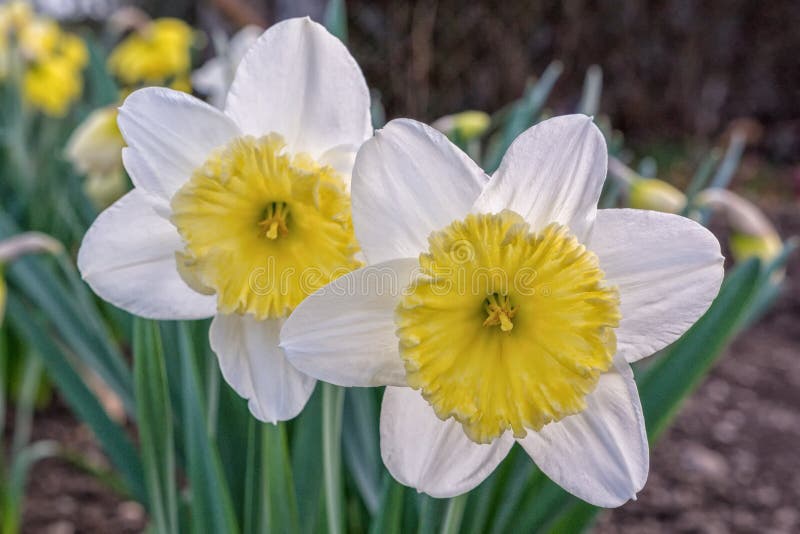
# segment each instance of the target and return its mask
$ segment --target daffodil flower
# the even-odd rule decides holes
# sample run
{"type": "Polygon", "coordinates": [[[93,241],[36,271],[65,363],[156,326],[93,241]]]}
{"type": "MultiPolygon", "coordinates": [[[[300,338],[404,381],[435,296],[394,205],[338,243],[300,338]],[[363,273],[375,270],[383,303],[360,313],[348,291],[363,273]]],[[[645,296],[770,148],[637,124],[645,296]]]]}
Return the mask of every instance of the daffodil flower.
{"type": "Polygon", "coordinates": [[[122,157],[135,188],[99,216],[85,237],[77,259],[82,275],[96,293],[113,304],[135,314],[154,319],[195,319],[213,316],[209,339],[228,383],[248,401],[251,412],[261,420],[273,422],[292,418],[302,409],[313,389],[316,381],[293,368],[278,346],[278,333],[283,320],[306,295],[359,265],[350,212],[349,183],[355,151],[371,133],[368,89],[359,68],[342,43],[310,19],[294,19],[277,24],[263,34],[242,60],[222,111],[184,93],[162,88],[147,88],[132,93],[120,108],[118,122],[126,144],[122,157]]]}
{"type": "Polygon", "coordinates": [[[573,115],[549,119],[524,132],[512,145],[491,179],[438,131],[411,120],[394,120],[363,145],[356,159],[352,182],[353,223],[368,266],[343,276],[304,300],[284,325],[280,341],[291,362],[306,374],[341,386],[387,386],[382,403],[380,430],[382,459],[397,481],[439,498],[466,493],[487,477],[517,441],[549,477],[573,494],[595,505],[613,507],[635,497],[648,474],[648,446],[640,402],[629,364],[651,354],[676,340],[704,313],[718,292],[723,274],[719,244],[708,229],[677,215],[626,209],[596,209],[608,165],[604,138],[588,116],[573,115]]]}

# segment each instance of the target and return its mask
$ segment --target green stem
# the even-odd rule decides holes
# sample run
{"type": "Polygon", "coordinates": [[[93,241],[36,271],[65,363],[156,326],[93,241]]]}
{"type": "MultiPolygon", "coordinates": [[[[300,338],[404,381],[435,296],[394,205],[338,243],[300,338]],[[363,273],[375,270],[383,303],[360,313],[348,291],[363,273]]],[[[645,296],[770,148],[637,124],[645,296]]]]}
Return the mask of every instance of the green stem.
{"type": "Polygon", "coordinates": [[[443,525],[441,531],[442,534],[456,534],[459,532],[468,496],[468,494],[464,494],[454,497],[449,500],[443,525]]]}
{"type": "Polygon", "coordinates": [[[323,470],[325,493],[325,499],[328,527],[328,532],[332,534],[341,534],[344,530],[343,508],[344,508],[341,472],[341,442],[342,416],[344,400],[344,389],[330,384],[323,383],[323,415],[322,419],[323,449],[323,470]]]}

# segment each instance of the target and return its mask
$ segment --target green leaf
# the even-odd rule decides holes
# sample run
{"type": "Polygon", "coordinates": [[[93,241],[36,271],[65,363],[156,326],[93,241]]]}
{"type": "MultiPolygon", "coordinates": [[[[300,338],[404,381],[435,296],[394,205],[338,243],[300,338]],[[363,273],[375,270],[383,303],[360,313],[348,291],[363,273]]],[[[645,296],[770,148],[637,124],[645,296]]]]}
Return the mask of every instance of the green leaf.
{"type": "Polygon", "coordinates": [[[717,150],[712,150],[703,158],[689,183],[685,193],[687,200],[686,205],[682,213],[683,216],[688,216],[693,208],[694,199],[699,192],[704,188],[711,176],[711,174],[719,159],[719,155],[717,150]]]}
{"type": "Polygon", "coordinates": [[[234,512],[229,490],[222,468],[218,451],[214,443],[209,440],[206,423],[206,413],[202,396],[195,351],[188,325],[182,322],[177,324],[178,334],[178,347],[181,364],[182,388],[182,419],[184,426],[184,449],[187,456],[187,473],[191,482],[192,502],[190,511],[192,532],[222,532],[234,534],[238,533],[239,529],[234,512]]]}
{"type": "Polygon", "coordinates": [[[320,531],[320,522],[323,510],[322,501],[322,482],[319,474],[323,471],[322,462],[322,387],[317,387],[302,412],[293,422],[292,443],[291,453],[301,531],[310,534],[320,531]]]}
{"type": "Polygon", "coordinates": [[[448,499],[439,499],[431,497],[425,494],[418,494],[419,522],[417,534],[432,534],[439,531],[443,523],[446,510],[449,503],[448,499]]]}
{"type": "Polygon", "coordinates": [[[583,91],[580,102],[578,106],[577,112],[592,116],[596,114],[599,108],[600,100],[602,92],[603,78],[602,68],[597,65],[592,65],[587,69],[584,81],[583,91]]]}
{"type": "Polygon", "coordinates": [[[59,390],[64,399],[78,418],[90,427],[111,461],[121,473],[127,488],[135,498],[141,502],[145,502],[144,476],[140,460],[124,429],[111,420],[94,395],[87,387],[75,370],[67,357],[53,341],[51,336],[45,334],[48,330],[47,326],[31,314],[15,294],[9,292],[7,318],[13,327],[42,360],[50,378],[59,390]]]}
{"type": "Polygon", "coordinates": [[[381,494],[382,461],[380,456],[378,423],[379,419],[378,401],[375,395],[376,390],[367,388],[346,388],[342,438],[345,463],[371,516],[377,512],[381,494]]]}
{"type": "Polygon", "coordinates": [[[156,532],[169,533],[178,531],[177,491],[175,477],[175,458],[172,413],[169,397],[163,350],[157,324],[137,318],[134,324],[134,380],[136,395],[140,444],[148,496],[148,509],[156,532]]]}
{"type": "Polygon", "coordinates": [[[260,424],[262,433],[261,445],[262,449],[262,490],[267,511],[266,518],[267,522],[263,525],[262,532],[270,532],[293,533],[299,532],[299,524],[296,497],[288,451],[286,431],[286,424],[281,422],[276,425],[270,424],[260,424]]]}
{"type": "Polygon", "coordinates": [[[31,467],[40,460],[56,455],[59,449],[58,443],[51,441],[39,441],[20,449],[13,458],[9,478],[0,485],[0,534],[15,534],[20,532],[20,519],[26,483],[31,467]]]}
{"type": "Polygon", "coordinates": [[[403,511],[405,488],[388,475],[384,476],[384,486],[381,500],[377,515],[373,519],[370,529],[370,534],[399,534],[402,530],[403,511]]]}
{"type": "Polygon", "coordinates": [[[539,80],[527,89],[525,95],[515,103],[503,129],[500,133],[499,141],[488,149],[485,164],[485,170],[490,174],[496,170],[511,143],[522,133],[536,122],[549,95],[563,70],[563,63],[554,60],[546,69],[539,80]]]}
{"type": "Polygon", "coordinates": [[[449,499],[445,516],[444,523],[441,530],[441,534],[458,534],[460,530],[468,495],[463,493],[462,495],[449,499]]]}
{"type": "MultiPolygon", "coordinates": [[[[72,286],[69,290],[56,275],[45,257],[24,257],[13,262],[8,268],[6,274],[10,285],[41,310],[75,354],[98,374],[121,399],[129,414],[133,414],[133,384],[132,375],[119,349],[110,339],[107,331],[95,308],[86,304],[86,296],[75,290],[77,282],[72,279],[72,286]]],[[[11,219],[0,212],[0,238],[19,233],[18,229],[11,219]]],[[[67,263],[61,260],[62,267],[67,263]]],[[[87,287],[81,286],[85,293],[87,287]]]]}
{"type": "Polygon", "coordinates": [[[332,534],[341,534],[344,530],[344,509],[343,486],[341,468],[341,442],[342,418],[344,399],[344,389],[327,383],[323,383],[322,427],[323,449],[323,474],[328,532],[332,534]]]}
{"type": "Polygon", "coordinates": [[[344,0],[329,0],[323,17],[324,25],[330,33],[339,38],[343,43],[347,44],[348,39],[347,18],[346,6],[344,0]]]}

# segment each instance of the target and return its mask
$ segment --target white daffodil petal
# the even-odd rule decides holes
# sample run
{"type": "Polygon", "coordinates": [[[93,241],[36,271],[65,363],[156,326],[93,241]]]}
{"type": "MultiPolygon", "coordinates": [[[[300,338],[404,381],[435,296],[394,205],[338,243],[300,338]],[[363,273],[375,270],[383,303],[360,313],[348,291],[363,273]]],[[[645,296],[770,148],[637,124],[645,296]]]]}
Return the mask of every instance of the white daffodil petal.
{"type": "Polygon", "coordinates": [[[135,91],[125,101],[119,111],[118,124],[130,151],[137,154],[127,154],[124,161],[135,185],[168,201],[172,196],[208,158],[211,152],[241,134],[234,122],[220,111],[200,100],[185,93],[164,88],[149,87],[135,91]],[[131,158],[135,158],[136,165],[128,167],[131,158]]]}
{"type": "Polygon", "coordinates": [[[279,133],[287,141],[287,148],[291,153],[306,152],[316,158],[330,148],[345,143],[359,145],[371,135],[370,98],[366,83],[358,66],[344,45],[323,27],[307,18],[298,18],[284,21],[273,26],[262,35],[244,56],[238,68],[227,98],[225,110],[247,134],[261,136],[271,132],[279,133]]]}
{"type": "Polygon", "coordinates": [[[254,417],[262,421],[273,423],[293,418],[299,414],[312,394],[316,381],[293,367],[286,358],[283,351],[278,345],[281,320],[259,321],[249,315],[228,315],[218,314],[213,319],[210,330],[210,344],[218,358],[221,371],[225,379],[239,395],[249,400],[249,408],[254,417]]]}
{"type": "Polygon", "coordinates": [[[552,222],[566,225],[574,235],[584,242],[591,230],[607,168],[607,147],[603,136],[590,117],[583,115],[565,115],[546,120],[525,131],[512,143],[488,185],[475,205],[475,212],[492,213],[510,209],[520,214],[537,230],[552,222]]]}
{"type": "Polygon", "coordinates": [[[403,484],[438,498],[450,497],[468,492],[488,477],[508,453],[513,444],[513,440],[508,433],[488,444],[478,444],[467,438],[460,423],[451,418],[446,421],[440,420],[418,391],[404,387],[387,387],[383,398],[380,422],[381,454],[384,463],[394,478],[403,484]]]}
{"type": "Polygon", "coordinates": [[[346,189],[349,191],[351,186],[351,178],[356,156],[360,145],[345,144],[343,145],[338,145],[328,150],[321,155],[319,159],[319,164],[331,167],[339,173],[345,184],[346,189]]]}
{"type": "Polygon", "coordinates": [[[465,154],[454,145],[440,132],[424,124],[408,119],[398,119],[390,122],[362,147],[357,156],[353,174],[352,194],[353,220],[356,235],[369,262],[374,263],[402,257],[415,257],[428,247],[427,238],[432,231],[439,230],[456,220],[462,219],[469,211],[488,179],[484,172],[465,154]]]}
{"type": "Polygon", "coordinates": [[[291,363],[300,370],[320,380],[344,386],[406,385],[404,365],[399,354],[394,315],[400,294],[409,284],[419,264],[414,258],[395,260],[362,268],[339,278],[307,298],[292,312],[281,330],[281,343],[291,363]]]}
{"type": "Polygon", "coordinates": [[[175,253],[183,247],[174,225],[157,213],[163,201],[135,188],[99,215],[84,237],[78,256],[78,267],[84,279],[99,296],[118,307],[137,315],[154,319],[194,319],[208,317],[216,312],[215,296],[202,295],[189,288],[181,278],[176,268],[175,253]]]}
{"type": "Polygon", "coordinates": [[[630,362],[649,356],[676,340],[704,314],[718,293],[723,277],[723,263],[719,243],[713,234],[701,225],[687,218],[667,213],[627,209],[599,210],[594,232],[589,247],[598,256],[608,284],[619,288],[622,321],[616,332],[618,353],[630,362]]]}
{"type": "Polygon", "coordinates": [[[583,412],[546,425],[539,432],[529,431],[527,437],[519,441],[540,469],[555,482],[574,495],[596,506],[615,507],[636,498],[636,493],[645,485],[649,467],[649,451],[641,405],[631,370],[624,360],[618,359],[610,371],[603,374],[595,390],[587,398],[587,407],[583,412]]]}

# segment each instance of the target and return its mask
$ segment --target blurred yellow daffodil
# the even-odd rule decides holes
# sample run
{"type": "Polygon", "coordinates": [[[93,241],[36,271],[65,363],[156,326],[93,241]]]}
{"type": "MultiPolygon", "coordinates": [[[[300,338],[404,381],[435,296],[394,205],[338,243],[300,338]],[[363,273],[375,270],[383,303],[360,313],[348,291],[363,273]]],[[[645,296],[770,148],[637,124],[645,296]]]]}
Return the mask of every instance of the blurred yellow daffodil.
{"type": "Polygon", "coordinates": [[[0,7],[0,78],[7,76],[10,68],[12,49],[18,50],[22,68],[21,88],[24,100],[34,108],[48,115],[58,117],[65,115],[71,105],[82,93],[83,84],[82,71],[88,62],[88,52],[85,44],[81,38],[65,31],[52,19],[35,16],[29,4],[22,2],[15,2],[0,7]]]}
{"type": "Polygon", "coordinates": [[[191,63],[190,50],[194,40],[193,29],[182,20],[171,18],[161,18],[149,22],[124,39],[112,52],[108,62],[108,68],[120,81],[123,85],[133,88],[148,85],[171,84],[173,88],[185,91],[191,89],[188,81],[191,63]]]}
{"type": "Polygon", "coordinates": [[[23,79],[23,90],[24,98],[34,107],[51,116],[58,117],[64,116],[73,102],[81,96],[83,81],[80,71],[75,69],[74,64],[64,56],[56,56],[30,66],[25,72],[23,79]]]}

